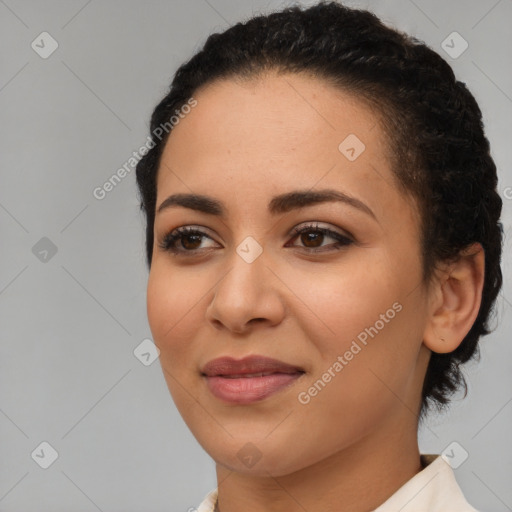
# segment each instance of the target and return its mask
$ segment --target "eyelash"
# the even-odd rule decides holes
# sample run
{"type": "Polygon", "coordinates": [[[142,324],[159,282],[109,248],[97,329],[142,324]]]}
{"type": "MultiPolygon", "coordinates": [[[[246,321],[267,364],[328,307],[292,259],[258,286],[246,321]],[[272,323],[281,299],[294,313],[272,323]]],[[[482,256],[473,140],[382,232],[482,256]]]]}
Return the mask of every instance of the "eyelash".
{"type": "MultiPolygon", "coordinates": [[[[174,244],[186,235],[197,235],[214,240],[204,232],[196,228],[185,226],[176,229],[165,235],[162,241],[158,244],[160,249],[172,253],[176,255],[191,256],[197,255],[199,249],[188,250],[184,249],[178,249],[174,244]]],[[[296,227],[292,231],[292,239],[295,239],[304,233],[312,232],[321,233],[338,241],[331,245],[333,250],[340,250],[345,247],[351,245],[355,242],[348,237],[327,228],[319,226],[318,224],[310,224],[296,227]]],[[[312,254],[331,251],[321,247],[317,248],[300,247],[308,253],[312,254]]]]}

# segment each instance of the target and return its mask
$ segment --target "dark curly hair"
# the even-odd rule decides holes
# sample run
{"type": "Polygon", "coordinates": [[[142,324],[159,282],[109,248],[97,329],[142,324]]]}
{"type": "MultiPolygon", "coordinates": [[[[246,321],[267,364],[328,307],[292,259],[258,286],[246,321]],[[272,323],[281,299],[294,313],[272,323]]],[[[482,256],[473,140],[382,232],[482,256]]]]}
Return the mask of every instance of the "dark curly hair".
{"type": "Polygon", "coordinates": [[[137,164],[136,175],[142,209],[147,217],[146,246],[147,266],[151,267],[156,194],[156,180],[160,158],[169,133],[160,138],[154,133],[202,87],[218,79],[244,80],[260,76],[268,71],[302,73],[322,79],[365,101],[378,115],[387,138],[388,156],[398,186],[416,200],[421,213],[421,243],[424,282],[430,283],[438,262],[455,261],[462,250],[479,241],[485,252],[485,274],[481,305],[474,325],[457,349],[450,353],[432,353],[424,382],[419,417],[421,422],[432,403],[441,411],[449,402],[449,397],[461,386],[468,390],[460,365],[479,353],[478,338],[491,332],[488,322],[502,284],[501,259],[503,229],[500,220],[502,201],[497,191],[497,172],[484,131],[480,108],[464,83],[456,80],[452,69],[445,60],[419,40],[385,25],[371,12],[346,7],[334,2],[321,2],[306,9],[297,5],[266,15],[259,15],[208,37],[202,49],[176,71],[168,93],[156,107],[151,118],[151,137],[155,145],[137,164]]]}

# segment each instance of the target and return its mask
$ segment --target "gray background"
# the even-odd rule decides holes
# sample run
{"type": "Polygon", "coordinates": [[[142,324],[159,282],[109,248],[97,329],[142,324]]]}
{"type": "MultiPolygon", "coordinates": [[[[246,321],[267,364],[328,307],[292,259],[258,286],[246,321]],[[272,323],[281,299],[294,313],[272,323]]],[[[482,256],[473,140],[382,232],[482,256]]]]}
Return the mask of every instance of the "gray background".
{"type": "MultiPolygon", "coordinates": [[[[174,408],[158,362],[145,367],[132,353],[143,339],[152,337],[146,320],[143,219],[138,209],[134,170],[101,201],[92,196],[94,188],[102,185],[146,141],[150,112],[165,91],[177,66],[195,52],[209,34],[256,13],[289,5],[281,1],[192,0],[170,1],[42,1],[0,0],[1,73],[0,78],[0,180],[0,306],[2,333],[0,348],[0,511],[184,511],[199,504],[205,493],[216,485],[213,460],[199,447],[174,408]],[[48,469],[42,469],[30,455],[46,440],[60,455],[48,469]],[[51,56],[43,60],[30,45],[45,30],[60,45],[51,56]],[[42,253],[49,245],[49,238],[58,252],[42,253]]],[[[348,5],[371,8],[387,22],[426,41],[449,61],[459,78],[467,83],[480,104],[500,177],[500,191],[504,200],[504,289],[498,301],[497,330],[482,341],[481,360],[466,366],[470,392],[466,400],[457,399],[444,417],[432,417],[420,431],[420,448],[423,453],[439,453],[456,440],[470,455],[454,472],[469,502],[482,511],[512,511],[512,385],[510,330],[512,313],[510,250],[512,199],[511,149],[512,75],[510,71],[512,0],[458,1],[347,1],[348,5]],[[470,44],[467,50],[455,60],[444,53],[440,43],[455,30],[470,44]]]]}

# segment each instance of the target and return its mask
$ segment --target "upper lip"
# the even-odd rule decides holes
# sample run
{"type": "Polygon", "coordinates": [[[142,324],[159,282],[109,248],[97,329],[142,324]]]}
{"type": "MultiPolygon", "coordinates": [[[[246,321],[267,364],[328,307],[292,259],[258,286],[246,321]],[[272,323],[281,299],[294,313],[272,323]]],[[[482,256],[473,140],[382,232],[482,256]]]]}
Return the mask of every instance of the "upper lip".
{"type": "Polygon", "coordinates": [[[305,372],[302,368],[285,363],[281,361],[263,356],[255,355],[239,359],[235,359],[231,357],[222,357],[212,360],[205,364],[201,370],[202,374],[210,377],[215,376],[243,375],[256,373],[290,373],[305,372]]]}

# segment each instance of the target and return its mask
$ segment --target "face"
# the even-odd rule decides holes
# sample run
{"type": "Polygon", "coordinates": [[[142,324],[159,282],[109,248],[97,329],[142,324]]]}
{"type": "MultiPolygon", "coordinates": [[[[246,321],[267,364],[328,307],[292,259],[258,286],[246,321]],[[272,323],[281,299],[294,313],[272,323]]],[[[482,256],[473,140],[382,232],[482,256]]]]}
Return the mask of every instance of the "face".
{"type": "Polygon", "coordinates": [[[216,82],[194,94],[197,104],[174,128],[166,145],[158,174],[154,248],[147,293],[148,319],[170,393],[185,422],[204,449],[221,465],[235,471],[263,475],[269,471],[276,476],[289,474],[333,456],[384,442],[405,421],[415,420],[427,360],[422,342],[428,300],[421,279],[419,218],[413,202],[394,184],[385,137],[374,113],[356,98],[314,78],[289,74],[265,76],[243,84],[230,80],[216,82]],[[279,361],[274,365],[258,359],[239,361],[254,355],[279,361]],[[234,358],[224,364],[205,366],[213,360],[225,357],[234,358]],[[167,199],[176,194],[203,196],[190,199],[167,199]]]}

